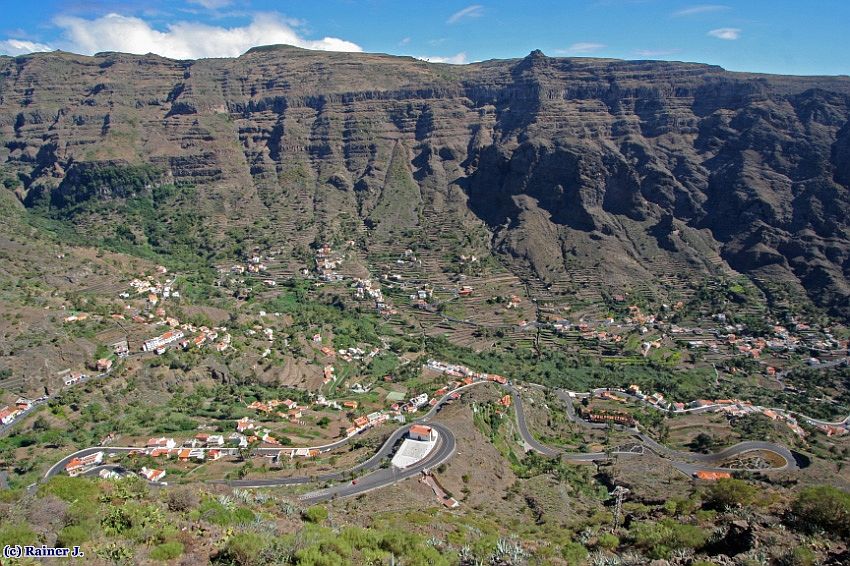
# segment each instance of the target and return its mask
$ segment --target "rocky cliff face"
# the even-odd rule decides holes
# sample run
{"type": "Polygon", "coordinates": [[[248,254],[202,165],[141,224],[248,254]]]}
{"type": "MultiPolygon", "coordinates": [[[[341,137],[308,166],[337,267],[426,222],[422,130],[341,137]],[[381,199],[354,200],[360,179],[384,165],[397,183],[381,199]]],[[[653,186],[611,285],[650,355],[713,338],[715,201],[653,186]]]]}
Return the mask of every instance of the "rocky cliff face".
{"type": "Polygon", "coordinates": [[[74,195],[73,176],[121,163],[151,166],[157,177],[195,185],[199,190],[198,206],[214,218],[214,229],[247,226],[264,217],[271,236],[305,241],[354,222],[374,245],[398,242],[405,233],[478,225],[486,227],[491,247],[548,282],[583,280],[577,274],[591,271],[612,289],[643,281],[649,287],[673,273],[694,276],[735,269],[759,280],[779,280],[803,287],[815,301],[850,315],[850,78],[755,76],[698,64],[549,58],[537,51],[520,60],[493,61],[458,67],[380,55],[310,52],[287,47],[256,48],[238,59],[174,61],[154,56],[41,54],[0,61],[0,164],[19,179],[18,196],[32,207],[127,194],[99,183],[85,195],[74,195]]]}

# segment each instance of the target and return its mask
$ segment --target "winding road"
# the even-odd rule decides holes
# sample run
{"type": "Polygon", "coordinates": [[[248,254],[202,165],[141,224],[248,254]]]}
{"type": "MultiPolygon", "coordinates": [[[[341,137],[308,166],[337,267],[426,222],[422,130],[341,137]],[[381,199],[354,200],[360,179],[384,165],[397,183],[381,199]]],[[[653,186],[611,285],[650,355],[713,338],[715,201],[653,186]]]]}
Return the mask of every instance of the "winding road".
{"type": "MultiPolygon", "coordinates": [[[[216,481],[234,487],[255,488],[323,483],[331,484],[324,488],[306,493],[299,498],[310,504],[331,499],[354,496],[392,485],[436,467],[449,460],[457,449],[454,435],[448,427],[432,420],[446,404],[452,400],[455,394],[482,383],[494,383],[482,380],[458,388],[445,394],[422,418],[396,429],[370,458],[349,469],[317,475],[276,478],[264,478],[224,481],[216,481]],[[437,431],[438,437],[434,447],[425,458],[408,468],[398,469],[386,463],[411,426],[416,423],[429,425],[437,431]]],[[[513,384],[504,384],[513,401],[518,432],[527,451],[531,450],[548,457],[558,457],[570,462],[588,462],[609,460],[613,454],[638,457],[650,452],[668,461],[683,473],[692,476],[699,471],[741,471],[745,469],[723,466],[727,461],[750,454],[769,452],[782,461],[784,465],[767,468],[772,471],[797,469],[796,461],[790,450],[778,444],[760,441],[744,441],[714,454],[706,454],[678,451],[664,446],[635,428],[616,426],[632,435],[635,441],[629,446],[615,448],[607,452],[572,453],[542,443],[536,439],[529,429],[520,392],[513,384]]],[[[72,458],[85,456],[100,451],[111,453],[127,453],[141,449],[138,447],[92,447],[75,452],[56,463],[44,475],[45,480],[61,472],[72,458]]],[[[564,403],[569,420],[590,428],[605,428],[605,425],[586,422],[576,416],[570,393],[563,390],[555,390],[556,397],[564,403]]],[[[349,437],[332,443],[309,448],[325,453],[345,445],[356,437],[349,437]]],[[[255,448],[254,453],[278,453],[282,448],[255,448]]],[[[223,454],[236,455],[237,449],[220,449],[223,454]]]]}

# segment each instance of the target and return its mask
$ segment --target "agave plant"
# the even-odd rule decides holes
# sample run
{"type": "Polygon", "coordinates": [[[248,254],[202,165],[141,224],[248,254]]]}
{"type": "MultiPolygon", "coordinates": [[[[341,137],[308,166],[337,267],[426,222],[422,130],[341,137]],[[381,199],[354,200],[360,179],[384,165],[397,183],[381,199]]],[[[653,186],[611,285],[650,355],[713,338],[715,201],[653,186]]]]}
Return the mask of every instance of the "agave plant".
{"type": "Polygon", "coordinates": [[[647,560],[644,556],[637,552],[631,551],[627,551],[619,555],[620,564],[624,566],[640,566],[646,564],[647,560]]]}
{"type": "Polygon", "coordinates": [[[469,545],[463,545],[458,551],[458,555],[459,559],[463,562],[472,560],[474,557],[473,551],[469,545]]]}
{"type": "Polygon", "coordinates": [[[602,551],[595,551],[588,556],[588,563],[592,566],[622,566],[622,560],[617,556],[608,554],[602,551]]]}
{"type": "Polygon", "coordinates": [[[499,538],[497,542],[496,550],[490,559],[491,564],[504,565],[516,565],[524,563],[526,554],[519,541],[512,537],[511,539],[499,538]]]}
{"type": "Polygon", "coordinates": [[[752,549],[742,554],[736,556],[736,561],[740,564],[766,566],[770,563],[770,559],[764,551],[756,549],[752,549]]]}
{"type": "Polygon", "coordinates": [[[294,515],[298,513],[298,509],[288,502],[285,501],[280,504],[279,509],[285,516],[289,517],[294,515]]]}
{"type": "Polygon", "coordinates": [[[217,502],[224,507],[229,509],[233,507],[235,503],[233,497],[225,494],[222,494],[217,497],[217,502]]]}
{"type": "Polygon", "coordinates": [[[589,527],[582,530],[578,535],[578,542],[586,546],[595,536],[595,531],[589,527]]]}

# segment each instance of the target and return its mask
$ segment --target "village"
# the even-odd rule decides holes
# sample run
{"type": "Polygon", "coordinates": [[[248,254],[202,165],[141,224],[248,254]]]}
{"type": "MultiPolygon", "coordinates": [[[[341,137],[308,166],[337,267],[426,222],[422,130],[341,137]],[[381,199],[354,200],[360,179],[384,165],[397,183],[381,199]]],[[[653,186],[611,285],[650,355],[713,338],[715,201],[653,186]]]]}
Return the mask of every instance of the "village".
{"type": "MultiPolygon", "coordinates": [[[[143,456],[177,462],[198,464],[217,461],[225,456],[239,457],[242,449],[275,463],[298,458],[314,458],[339,447],[355,436],[388,423],[402,426],[411,418],[418,418],[421,411],[428,411],[441,401],[451,402],[460,398],[465,388],[478,383],[489,382],[507,386],[510,380],[500,375],[476,371],[466,366],[429,359],[421,368],[435,375],[445,375],[454,379],[434,385],[435,389],[404,399],[399,399],[397,394],[387,394],[386,407],[359,414],[363,409],[357,400],[329,400],[319,394],[305,405],[289,399],[271,399],[249,403],[246,407],[264,417],[275,416],[286,423],[307,424],[302,420],[306,412],[330,409],[354,416],[348,426],[340,429],[338,439],[310,447],[283,446],[266,423],[247,417],[236,420],[229,432],[220,427],[208,427],[189,438],[178,439],[164,436],[150,438],[137,448],[127,449],[130,457],[143,456]]],[[[635,401],[672,415],[682,415],[712,412],[723,414],[730,418],[757,413],[785,424],[796,434],[802,437],[807,433],[798,425],[798,418],[802,418],[828,435],[844,435],[850,428],[847,423],[829,425],[779,409],[772,409],[735,399],[668,401],[661,393],[647,393],[635,384],[626,389],[602,388],[587,392],[564,392],[574,399],[596,398],[622,404],[635,401]]],[[[392,459],[392,466],[407,468],[426,456],[437,435],[428,427],[414,425],[392,459]]],[[[592,423],[612,423],[632,428],[637,423],[627,411],[586,410],[579,408],[578,415],[592,423]]],[[[105,449],[71,460],[64,467],[69,476],[83,474],[103,466],[105,449]]],[[[150,482],[162,481],[167,472],[163,468],[145,466],[139,474],[150,482]]],[[[498,403],[508,409],[511,405],[510,394],[501,397],[498,403]]],[[[114,470],[102,469],[98,472],[105,477],[113,477],[114,470]]]]}
{"type": "MultiPolygon", "coordinates": [[[[131,454],[187,464],[213,462],[249,449],[274,462],[316,457],[350,439],[388,424],[400,427],[436,405],[441,398],[459,399],[463,387],[484,381],[507,384],[507,378],[432,359],[422,364],[423,370],[455,378],[447,383],[425,387],[417,381],[413,389],[394,385],[392,375],[365,381],[351,368],[363,369],[389,350],[388,340],[381,336],[378,344],[357,343],[340,347],[320,329],[303,337],[314,353],[310,362],[320,368],[321,384],[297,402],[289,398],[263,398],[244,404],[255,416],[243,416],[229,425],[219,422],[205,423],[192,438],[124,439],[135,447],[131,454]],[[297,446],[315,438],[320,440],[312,446],[297,446]]],[[[566,317],[539,316],[535,321],[520,313],[531,305],[516,291],[488,298],[485,302],[518,316],[514,328],[522,332],[552,330],[556,336],[577,337],[584,343],[616,346],[621,353],[639,343],[637,355],[648,358],[656,351],[681,351],[719,365],[733,357],[744,357],[757,364],[765,379],[773,379],[793,394],[794,385],[782,381],[788,365],[801,364],[811,367],[841,364],[847,357],[847,339],[835,337],[829,330],[793,320],[771,322],[766,333],[752,334],[743,323],[729,323],[723,313],[715,314],[694,327],[676,316],[684,304],[662,305],[658,314],[629,303],[624,295],[613,297],[619,306],[602,319],[588,314],[566,317]]],[[[197,324],[183,319],[189,305],[181,295],[180,277],[157,265],[153,273],[134,276],[117,296],[123,301],[121,310],[107,315],[75,310],[61,319],[69,327],[111,320],[118,328],[98,351],[103,354],[80,369],[59,372],[65,388],[107,376],[131,358],[153,359],[160,356],[205,350],[221,354],[233,351],[234,335],[228,323],[197,324]]],[[[342,252],[325,243],[313,251],[313,268],[299,273],[314,289],[339,284],[351,290],[349,298],[385,320],[421,311],[453,321],[441,308],[447,303],[483,304],[488,293],[458,277],[456,286],[431,284],[388,269],[379,277],[353,277],[343,265],[355,244],[348,242],[342,252]],[[396,307],[390,297],[401,300],[403,307],[396,307]]],[[[826,422],[783,409],[771,408],[738,399],[667,400],[660,392],[644,392],[638,385],[568,393],[578,399],[590,396],[618,403],[636,402],[673,416],[718,413],[732,419],[756,413],[783,424],[801,438],[807,435],[801,421],[833,437],[848,433],[848,421],[826,422]]],[[[274,252],[254,251],[241,262],[220,269],[217,284],[230,289],[237,300],[246,301],[281,293],[274,252]]],[[[244,334],[238,351],[256,350],[261,361],[298,340],[290,331],[279,337],[283,313],[253,310],[253,320],[237,326],[237,338],[244,334]]],[[[21,398],[0,410],[0,426],[8,427],[51,398],[47,395],[35,400],[21,398]]],[[[578,410],[587,421],[635,427],[635,418],[627,411],[578,410]]],[[[103,455],[69,462],[68,474],[85,473],[102,465],[103,455]]],[[[394,262],[400,268],[416,266],[421,260],[408,248],[394,262]]],[[[166,472],[162,467],[146,466],[141,475],[150,481],[161,481],[166,472]]],[[[498,402],[506,409],[512,405],[511,395],[503,395],[498,402]]],[[[423,451],[412,444],[406,460],[423,451]]],[[[396,361],[405,364],[417,359],[415,355],[396,361]]],[[[474,320],[463,319],[462,323],[476,327],[474,320]]],[[[732,374],[738,369],[720,365],[732,374]]]]}

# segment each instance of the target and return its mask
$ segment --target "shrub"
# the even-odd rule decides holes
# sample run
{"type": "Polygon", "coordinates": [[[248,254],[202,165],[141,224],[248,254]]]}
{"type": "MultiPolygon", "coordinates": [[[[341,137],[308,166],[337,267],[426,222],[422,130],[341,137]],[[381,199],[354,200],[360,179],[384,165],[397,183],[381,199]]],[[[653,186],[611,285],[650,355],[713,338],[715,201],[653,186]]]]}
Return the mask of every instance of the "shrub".
{"type": "Polygon", "coordinates": [[[707,507],[720,510],[728,508],[747,506],[756,502],[759,492],[757,488],[741,480],[730,478],[725,478],[719,480],[708,489],[703,499],[707,507]]]}
{"type": "Polygon", "coordinates": [[[55,476],[48,482],[41,487],[41,494],[51,494],[64,500],[70,502],[88,501],[94,503],[99,492],[98,486],[91,480],[87,478],[78,477],[74,478],[66,476],[55,476]]]}
{"type": "Polygon", "coordinates": [[[791,518],[796,527],[807,532],[814,532],[819,530],[845,538],[850,537],[850,494],[844,492],[831,486],[815,486],[803,489],[797,496],[791,507],[791,518]]]}
{"type": "Polygon", "coordinates": [[[90,536],[89,529],[79,525],[69,525],[59,531],[57,538],[56,546],[69,548],[74,546],[78,546],[89,540],[90,536]]]}
{"type": "Polygon", "coordinates": [[[245,532],[231,536],[228,540],[223,551],[219,554],[218,562],[228,563],[232,563],[238,566],[253,566],[265,563],[262,554],[267,545],[267,541],[260,535],[252,532],[245,532]]]}
{"type": "Polygon", "coordinates": [[[177,541],[169,541],[155,546],[150,552],[150,558],[156,560],[163,560],[161,561],[170,560],[176,558],[182,554],[184,549],[183,544],[177,541]]]}
{"type": "Polygon", "coordinates": [[[782,566],[812,566],[817,562],[817,558],[814,552],[807,547],[799,546],[787,552],[779,559],[778,563],[782,566]]]}
{"type": "Polygon", "coordinates": [[[569,565],[576,565],[583,564],[586,560],[588,556],[588,551],[583,545],[577,542],[570,542],[563,546],[561,550],[561,555],[569,565]]]}
{"type": "Polygon", "coordinates": [[[7,523],[0,527],[0,548],[10,545],[17,545],[36,544],[37,536],[27,524],[23,522],[7,523]]]}
{"type": "Polygon", "coordinates": [[[612,550],[616,549],[619,545],[620,541],[616,535],[609,533],[604,533],[598,536],[597,542],[597,546],[608,550],[612,550]]]}
{"type": "Polygon", "coordinates": [[[184,512],[194,508],[198,505],[198,498],[195,492],[189,488],[184,487],[170,491],[167,496],[167,506],[170,511],[177,512],[184,512]]]}
{"type": "Polygon", "coordinates": [[[636,523],[631,529],[629,533],[636,546],[646,550],[651,558],[667,558],[672,551],[680,549],[698,549],[704,545],[708,539],[709,533],[705,530],[697,526],[679,523],[671,519],[665,519],[659,523],[647,522],[636,523]]]}
{"type": "Polygon", "coordinates": [[[302,518],[306,521],[317,524],[325,521],[328,516],[327,508],[323,506],[318,505],[306,509],[302,511],[302,518]]]}

